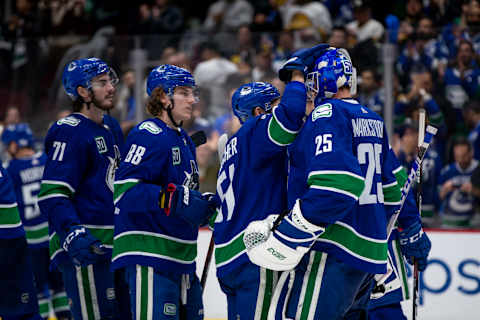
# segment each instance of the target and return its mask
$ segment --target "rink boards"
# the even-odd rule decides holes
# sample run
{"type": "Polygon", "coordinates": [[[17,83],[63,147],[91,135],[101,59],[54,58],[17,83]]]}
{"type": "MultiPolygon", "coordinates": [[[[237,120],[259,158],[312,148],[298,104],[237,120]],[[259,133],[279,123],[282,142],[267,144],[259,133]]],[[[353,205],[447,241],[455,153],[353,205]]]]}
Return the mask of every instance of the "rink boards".
{"type": "MultiPolygon", "coordinates": [[[[480,231],[458,231],[430,230],[428,233],[432,242],[432,250],[427,268],[420,278],[420,304],[418,318],[423,320],[436,319],[459,319],[468,320],[478,319],[478,308],[480,304],[480,231]]],[[[215,264],[213,259],[210,269],[204,295],[204,300],[206,319],[226,319],[227,315],[226,308],[226,299],[221,291],[215,276],[215,264]]],[[[200,276],[211,235],[209,230],[201,230],[199,237],[199,256],[197,270],[200,276]]],[[[410,320],[411,301],[407,301],[402,305],[410,320]]],[[[411,273],[409,267],[409,276],[411,280],[411,273]]]]}

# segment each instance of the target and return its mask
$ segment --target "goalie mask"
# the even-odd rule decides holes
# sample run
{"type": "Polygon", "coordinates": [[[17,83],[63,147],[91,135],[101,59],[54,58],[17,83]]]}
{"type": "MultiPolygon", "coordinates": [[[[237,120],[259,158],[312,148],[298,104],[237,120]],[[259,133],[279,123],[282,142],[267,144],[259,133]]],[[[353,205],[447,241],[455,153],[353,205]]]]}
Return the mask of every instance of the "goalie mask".
{"type": "Polygon", "coordinates": [[[92,79],[102,74],[108,74],[112,86],[114,86],[120,81],[115,71],[111,68],[103,61],[97,58],[91,58],[75,60],[65,66],[62,76],[62,81],[64,89],[68,96],[74,101],[78,99],[77,87],[81,86],[87,89],[92,89],[92,79]]]}
{"type": "Polygon", "coordinates": [[[279,98],[280,94],[274,86],[268,83],[260,82],[251,82],[253,83],[248,83],[241,86],[236,90],[232,96],[232,108],[234,113],[238,118],[242,124],[251,117],[253,117],[253,110],[258,106],[266,112],[270,112],[272,108],[272,101],[279,98]]]}
{"type": "Polygon", "coordinates": [[[315,100],[316,102],[326,98],[331,98],[337,93],[339,89],[345,86],[349,88],[352,96],[356,94],[357,80],[356,70],[353,66],[348,52],[345,49],[342,48],[338,49],[331,49],[321,56],[316,62],[314,71],[308,74],[306,83],[309,96],[315,96],[315,100]]]}

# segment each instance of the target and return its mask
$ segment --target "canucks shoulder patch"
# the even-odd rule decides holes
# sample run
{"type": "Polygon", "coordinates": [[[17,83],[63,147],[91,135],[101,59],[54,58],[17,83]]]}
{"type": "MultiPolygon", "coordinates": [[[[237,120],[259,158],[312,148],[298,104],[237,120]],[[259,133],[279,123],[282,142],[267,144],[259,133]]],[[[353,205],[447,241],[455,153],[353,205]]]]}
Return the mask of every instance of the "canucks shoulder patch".
{"type": "Polygon", "coordinates": [[[158,125],[151,121],[145,121],[147,122],[143,122],[139,127],[139,130],[146,130],[153,134],[158,134],[162,132],[162,130],[158,125]]]}
{"type": "Polygon", "coordinates": [[[332,115],[332,104],[328,103],[326,103],[315,108],[312,114],[312,121],[314,121],[320,118],[324,118],[331,117],[332,115]]]}
{"type": "Polygon", "coordinates": [[[61,119],[57,121],[57,125],[62,125],[64,124],[72,126],[77,126],[81,121],[81,120],[72,116],[68,116],[66,117],[61,119]]]}

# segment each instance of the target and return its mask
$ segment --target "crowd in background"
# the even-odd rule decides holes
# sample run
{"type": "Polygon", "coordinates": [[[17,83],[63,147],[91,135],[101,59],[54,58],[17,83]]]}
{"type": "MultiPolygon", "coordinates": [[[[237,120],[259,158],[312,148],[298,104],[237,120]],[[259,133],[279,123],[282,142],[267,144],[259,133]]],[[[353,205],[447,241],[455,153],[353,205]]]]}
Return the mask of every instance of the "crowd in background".
{"type": "Polygon", "coordinates": [[[94,56],[104,59],[118,71],[121,80],[116,93],[116,109],[113,113],[121,122],[125,135],[135,124],[135,114],[143,105],[137,101],[134,92],[137,78],[130,59],[132,49],[143,48],[148,62],[143,78],[152,67],[164,63],[177,65],[192,71],[198,86],[200,101],[195,107],[193,121],[184,125],[190,133],[204,129],[209,139],[197,152],[203,190],[214,191],[217,167],[216,144],[219,134],[235,132],[239,125],[230,113],[230,93],[243,83],[251,81],[264,81],[272,83],[282,92],[282,83],[277,77],[277,71],[295,50],[326,41],[332,46],[347,48],[358,71],[358,101],[380,114],[384,112],[385,96],[383,77],[382,46],[387,43],[396,45],[393,86],[394,90],[394,136],[390,138],[392,146],[406,168],[416,154],[418,109],[426,109],[429,122],[440,130],[424,165],[424,204],[422,208],[425,225],[432,227],[478,227],[477,203],[480,198],[480,167],[480,68],[478,62],[480,51],[480,0],[401,0],[386,5],[383,1],[363,0],[265,0],[261,1],[225,0],[194,2],[161,0],[140,1],[131,3],[106,0],[5,0],[0,5],[0,114],[4,126],[12,123],[29,122],[37,135],[39,148],[50,123],[68,114],[69,102],[60,85],[61,71],[66,62],[76,58],[94,56]],[[460,222],[447,219],[452,210],[463,210],[466,220],[460,222]]]}

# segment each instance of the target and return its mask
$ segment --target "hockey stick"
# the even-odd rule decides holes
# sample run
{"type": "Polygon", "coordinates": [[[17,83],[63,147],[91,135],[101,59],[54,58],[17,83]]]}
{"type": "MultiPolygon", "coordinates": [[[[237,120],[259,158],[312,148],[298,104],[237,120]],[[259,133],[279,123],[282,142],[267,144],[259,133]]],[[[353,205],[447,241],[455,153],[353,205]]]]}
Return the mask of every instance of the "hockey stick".
{"type": "MultiPolygon", "coordinates": [[[[413,259],[414,267],[413,277],[414,279],[413,285],[412,310],[412,320],[416,320],[418,311],[418,300],[419,280],[419,276],[418,263],[416,259],[413,259]]],[[[424,139],[425,125],[425,109],[421,108],[419,115],[419,125],[418,144],[418,148],[420,148],[424,139]]],[[[419,210],[420,216],[422,211],[422,176],[423,170],[422,166],[419,166],[418,178],[417,195],[417,205],[419,210]]]]}
{"type": "Polygon", "coordinates": [[[403,207],[407,196],[412,186],[414,180],[416,179],[417,173],[421,165],[427,150],[433,138],[437,132],[437,128],[432,126],[428,125],[426,129],[425,135],[422,143],[418,148],[418,152],[414,162],[413,162],[408,176],[401,190],[401,200],[400,207],[391,217],[387,226],[387,239],[389,238],[397,220],[400,213],[403,207]]]}
{"type": "MultiPolygon", "coordinates": [[[[204,265],[202,272],[201,279],[200,284],[201,282],[202,293],[203,293],[205,286],[210,265],[214,250],[214,241],[213,232],[210,240],[208,249],[204,265]]],[[[228,135],[225,133],[219,137],[217,148],[218,156],[220,164],[221,163],[226,144],[227,144],[228,139],[228,135]]]]}

